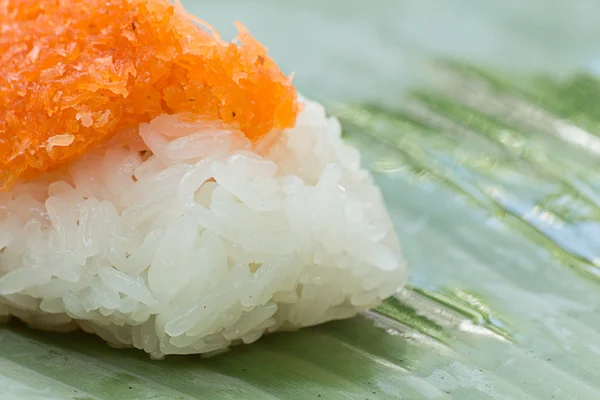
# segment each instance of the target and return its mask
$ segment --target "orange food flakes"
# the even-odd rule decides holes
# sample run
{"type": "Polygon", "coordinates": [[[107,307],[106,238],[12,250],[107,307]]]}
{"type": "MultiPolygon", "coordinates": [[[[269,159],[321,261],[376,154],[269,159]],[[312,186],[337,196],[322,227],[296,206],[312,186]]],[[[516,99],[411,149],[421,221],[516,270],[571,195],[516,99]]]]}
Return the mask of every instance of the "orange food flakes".
{"type": "Polygon", "coordinates": [[[294,126],[299,107],[294,87],[267,55],[266,49],[240,25],[237,42],[229,43],[196,25],[180,5],[174,5],[165,0],[0,0],[0,188],[7,189],[18,180],[65,164],[116,133],[125,131],[164,113],[192,113],[199,118],[237,125],[248,138],[255,141],[271,130],[294,126]]]}

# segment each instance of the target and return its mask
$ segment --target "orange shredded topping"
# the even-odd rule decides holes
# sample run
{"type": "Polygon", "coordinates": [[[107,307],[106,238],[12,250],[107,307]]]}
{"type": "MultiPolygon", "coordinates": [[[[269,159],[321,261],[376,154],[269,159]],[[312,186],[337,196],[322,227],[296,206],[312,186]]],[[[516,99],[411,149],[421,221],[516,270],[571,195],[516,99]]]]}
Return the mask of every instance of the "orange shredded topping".
{"type": "Polygon", "coordinates": [[[165,0],[0,0],[0,188],[8,189],[20,178],[28,178],[71,161],[105,139],[164,113],[192,113],[199,118],[237,125],[248,138],[255,141],[273,129],[284,129],[294,125],[298,109],[296,92],[290,81],[267,55],[267,51],[239,24],[237,42],[224,42],[211,27],[185,12],[179,3],[174,5],[165,0]],[[194,23],[204,24],[210,33],[194,23]]]}

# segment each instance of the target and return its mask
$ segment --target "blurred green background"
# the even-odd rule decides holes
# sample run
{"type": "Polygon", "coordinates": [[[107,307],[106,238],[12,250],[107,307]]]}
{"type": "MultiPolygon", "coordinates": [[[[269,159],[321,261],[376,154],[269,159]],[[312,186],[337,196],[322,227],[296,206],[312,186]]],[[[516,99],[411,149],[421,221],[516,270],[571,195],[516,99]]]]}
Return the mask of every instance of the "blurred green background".
{"type": "Polygon", "coordinates": [[[427,78],[422,75],[422,63],[424,59],[453,57],[489,66],[525,71],[564,73],[580,68],[600,67],[600,25],[598,19],[600,4],[597,0],[505,0],[501,1],[479,0],[381,0],[374,2],[363,0],[257,0],[253,1],[237,0],[210,1],[182,0],[187,9],[212,24],[229,40],[235,35],[234,21],[242,21],[260,41],[268,46],[270,53],[287,73],[296,72],[296,85],[311,98],[340,100],[391,99],[401,90],[427,78]]]}

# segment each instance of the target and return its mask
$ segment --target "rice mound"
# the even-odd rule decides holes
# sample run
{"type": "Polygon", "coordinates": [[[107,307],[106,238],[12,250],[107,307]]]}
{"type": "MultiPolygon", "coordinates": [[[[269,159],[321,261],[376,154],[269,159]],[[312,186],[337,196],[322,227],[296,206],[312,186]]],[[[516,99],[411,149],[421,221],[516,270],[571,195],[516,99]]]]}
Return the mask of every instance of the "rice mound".
{"type": "Polygon", "coordinates": [[[35,327],[56,330],[82,329],[98,335],[113,345],[142,349],[157,359],[168,354],[213,353],[234,344],[254,342],[266,332],[294,329],[353,316],[396,292],[405,282],[407,269],[380,192],[367,171],[361,169],[359,151],[342,142],[340,125],[335,118],[328,118],[320,105],[302,99],[303,109],[294,128],[271,135],[278,142],[268,147],[250,143],[241,132],[223,128],[214,123],[190,123],[174,115],[163,115],[140,127],[139,136],[126,146],[116,142],[92,152],[70,166],[69,170],[16,186],[10,192],[0,193],[0,316],[7,318],[12,315],[35,327]],[[140,151],[140,137],[150,151],[140,151]]]}

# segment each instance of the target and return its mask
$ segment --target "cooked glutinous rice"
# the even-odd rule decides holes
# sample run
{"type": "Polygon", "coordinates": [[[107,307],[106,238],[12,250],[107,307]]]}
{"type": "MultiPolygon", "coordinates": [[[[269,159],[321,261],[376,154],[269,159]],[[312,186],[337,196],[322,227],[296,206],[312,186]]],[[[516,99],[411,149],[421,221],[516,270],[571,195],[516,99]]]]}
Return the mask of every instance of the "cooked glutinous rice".
{"type": "Polygon", "coordinates": [[[359,152],[341,141],[339,121],[327,117],[321,105],[303,100],[304,107],[294,128],[283,132],[273,146],[252,145],[242,134],[215,123],[197,123],[165,114],[142,126],[127,147],[115,142],[90,153],[63,171],[31,183],[23,183],[0,196],[0,316],[14,315],[35,327],[65,331],[76,327],[97,334],[113,345],[140,348],[157,358],[169,354],[209,353],[239,342],[251,343],[267,332],[302,327],[355,315],[394,293],[404,283],[407,270],[382,198],[370,175],[360,168],[359,152]],[[148,151],[142,151],[140,136],[148,151]]]}

